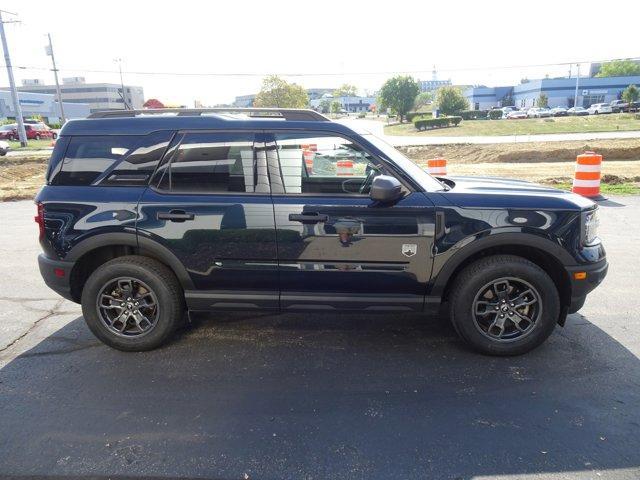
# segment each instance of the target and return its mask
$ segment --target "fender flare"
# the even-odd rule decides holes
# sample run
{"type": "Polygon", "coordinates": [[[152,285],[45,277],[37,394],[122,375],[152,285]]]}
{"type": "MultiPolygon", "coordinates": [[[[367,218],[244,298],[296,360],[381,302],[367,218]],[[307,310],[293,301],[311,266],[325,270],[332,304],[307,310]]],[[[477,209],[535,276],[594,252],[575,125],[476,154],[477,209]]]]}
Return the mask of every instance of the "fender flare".
{"type": "Polygon", "coordinates": [[[175,274],[182,286],[184,290],[189,290],[194,288],[192,280],[184,266],[175,255],[167,248],[155,241],[148,238],[139,236],[134,232],[108,232],[89,237],[83,240],[73,247],[71,251],[69,252],[65,261],[76,262],[83,256],[88,253],[99,248],[108,246],[123,245],[133,247],[137,253],[143,250],[151,253],[152,258],[154,258],[168,266],[175,274]]]}
{"type": "Polygon", "coordinates": [[[559,264],[563,266],[571,265],[576,263],[575,259],[560,245],[547,238],[535,234],[507,232],[503,233],[492,233],[469,242],[468,238],[460,242],[468,242],[448,258],[436,272],[437,256],[434,260],[434,269],[432,275],[432,283],[429,295],[441,297],[454,272],[470,257],[484,250],[502,246],[531,247],[543,252],[549,256],[559,264]]]}

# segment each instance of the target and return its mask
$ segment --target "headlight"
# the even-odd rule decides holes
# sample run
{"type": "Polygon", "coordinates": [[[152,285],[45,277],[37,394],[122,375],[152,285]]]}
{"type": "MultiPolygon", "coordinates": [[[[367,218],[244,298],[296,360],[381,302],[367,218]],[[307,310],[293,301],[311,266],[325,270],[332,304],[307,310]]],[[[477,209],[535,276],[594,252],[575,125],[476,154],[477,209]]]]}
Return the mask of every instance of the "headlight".
{"type": "Polygon", "coordinates": [[[599,223],[598,208],[590,211],[583,213],[583,245],[589,245],[594,243],[598,237],[597,236],[599,223]]]}

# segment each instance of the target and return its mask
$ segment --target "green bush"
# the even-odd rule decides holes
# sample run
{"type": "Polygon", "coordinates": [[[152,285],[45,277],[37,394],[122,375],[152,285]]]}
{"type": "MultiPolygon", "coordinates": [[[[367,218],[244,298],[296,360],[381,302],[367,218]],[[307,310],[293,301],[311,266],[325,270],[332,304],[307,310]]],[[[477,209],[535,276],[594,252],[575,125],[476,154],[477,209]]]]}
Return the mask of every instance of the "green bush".
{"type": "Polygon", "coordinates": [[[475,120],[486,119],[488,114],[488,110],[464,110],[462,111],[456,112],[456,115],[461,117],[464,120],[475,120]]]}
{"type": "Polygon", "coordinates": [[[363,119],[361,118],[366,118],[366,112],[359,112],[357,116],[357,118],[363,119]]]}
{"type": "Polygon", "coordinates": [[[419,117],[415,117],[413,122],[416,129],[420,131],[425,130],[431,129],[444,128],[454,126],[458,126],[462,120],[462,116],[442,116],[444,117],[433,118],[419,117]]]}
{"type": "Polygon", "coordinates": [[[489,119],[494,120],[502,119],[503,111],[499,109],[495,109],[488,112],[489,119]]]}
{"type": "Polygon", "coordinates": [[[429,118],[433,116],[431,112],[420,112],[414,111],[412,112],[408,112],[406,115],[407,121],[412,122],[416,116],[420,116],[425,118],[429,118]]]}

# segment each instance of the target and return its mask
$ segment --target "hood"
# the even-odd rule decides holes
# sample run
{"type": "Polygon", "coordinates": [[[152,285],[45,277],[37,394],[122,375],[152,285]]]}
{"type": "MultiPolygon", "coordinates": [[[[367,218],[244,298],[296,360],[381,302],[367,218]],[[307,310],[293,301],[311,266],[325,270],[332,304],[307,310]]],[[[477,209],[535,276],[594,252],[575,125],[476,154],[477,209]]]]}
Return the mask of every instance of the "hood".
{"type": "Polygon", "coordinates": [[[586,198],[573,193],[526,181],[495,177],[475,177],[451,176],[439,179],[453,188],[443,194],[449,201],[460,207],[502,208],[543,209],[581,210],[593,208],[594,202],[586,198]]]}

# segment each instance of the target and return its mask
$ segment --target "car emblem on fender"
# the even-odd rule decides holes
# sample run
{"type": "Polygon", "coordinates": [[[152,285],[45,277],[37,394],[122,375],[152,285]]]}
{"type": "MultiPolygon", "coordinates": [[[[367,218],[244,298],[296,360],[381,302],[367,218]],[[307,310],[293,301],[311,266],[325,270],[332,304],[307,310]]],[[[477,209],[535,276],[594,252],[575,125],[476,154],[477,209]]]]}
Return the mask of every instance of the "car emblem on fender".
{"type": "Polygon", "coordinates": [[[402,254],[406,256],[406,257],[410,257],[414,256],[417,252],[417,245],[415,244],[403,244],[402,247],[402,254]]]}

